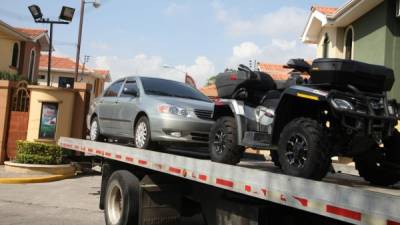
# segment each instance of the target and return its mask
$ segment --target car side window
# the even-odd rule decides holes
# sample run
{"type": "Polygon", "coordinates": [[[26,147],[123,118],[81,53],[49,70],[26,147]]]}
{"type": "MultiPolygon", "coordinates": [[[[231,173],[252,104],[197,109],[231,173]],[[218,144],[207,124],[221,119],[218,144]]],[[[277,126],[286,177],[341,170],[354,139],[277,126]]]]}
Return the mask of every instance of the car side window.
{"type": "Polygon", "coordinates": [[[120,97],[137,97],[139,93],[138,87],[136,81],[127,81],[124,86],[121,94],[120,97]]]}
{"type": "Polygon", "coordinates": [[[119,81],[111,85],[108,89],[104,95],[104,97],[117,97],[122,85],[124,81],[122,80],[120,81],[119,81]]]}

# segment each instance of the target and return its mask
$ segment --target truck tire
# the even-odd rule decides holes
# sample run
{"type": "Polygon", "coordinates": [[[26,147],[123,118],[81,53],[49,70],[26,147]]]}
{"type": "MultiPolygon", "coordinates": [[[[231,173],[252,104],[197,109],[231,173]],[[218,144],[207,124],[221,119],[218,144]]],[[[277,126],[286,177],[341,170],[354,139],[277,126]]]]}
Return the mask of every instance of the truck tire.
{"type": "Polygon", "coordinates": [[[359,175],[372,184],[384,186],[387,186],[395,184],[400,181],[400,176],[398,170],[396,173],[395,169],[389,168],[384,168],[384,161],[400,166],[400,135],[399,131],[395,130],[392,137],[385,141],[384,142],[384,147],[382,148],[376,145],[370,150],[354,158],[356,169],[359,171],[359,175]]]}
{"type": "Polygon", "coordinates": [[[331,161],[322,126],[315,120],[308,118],[297,118],[288,123],[284,128],[280,136],[278,154],[281,167],[285,174],[311,179],[320,180],[327,174],[331,165],[331,161]]]}
{"type": "Polygon", "coordinates": [[[136,148],[143,149],[147,149],[151,147],[151,135],[150,124],[148,119],[146,116],[142,116],[138,121],[135,126],[134,139],[136,148]]]}
{"type": "Polygon", "coordinates": [[[139,201],[139,181],[133,174],[128,171],[124,170],[118,170],[113,173],[110,177],[107,183],[105,199],[105,221],[107,225],[137,225],[138,221],[139,201]]]}
{"type": "Polygon", "coordinates": [[[240,162],[241,158],[242,158],[245,147],[238,145],[237,136],[237,128],[235,120],[233,117],[226,116],[218,118],[216,122],[211,129],[209,139],[209,149],[212,162],[213,161],[221,163],[234,165],[240,162]]]}
{"type": "Polygon", "coordinates": [[[104,141],[104,137],[100,132],[100,125],[97,116],[95,116],[92,120],[91,122],[89,136],[91,141],[96,141],[101,142],[99,141],[104,141]]]}

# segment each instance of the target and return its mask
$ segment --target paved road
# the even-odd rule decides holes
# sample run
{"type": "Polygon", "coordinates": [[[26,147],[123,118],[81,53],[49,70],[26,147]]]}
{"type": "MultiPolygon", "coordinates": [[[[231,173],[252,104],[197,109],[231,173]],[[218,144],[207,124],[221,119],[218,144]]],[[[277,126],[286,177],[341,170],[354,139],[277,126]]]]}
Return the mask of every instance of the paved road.
{"type": "MultiPolygon", "coordinates": [[[[83,176],[77,178],[69,179],[55,182],[38,184],[20,184],[16,185],[0,184],[0,224],[4,225],[99,225],[104,224],[103,212],[98,209],[100,182],[100,176],[83,176]]],[[[199,218],[194,219],[190,219],[182,223],[182,225],[202,225],[199,218]]]]}

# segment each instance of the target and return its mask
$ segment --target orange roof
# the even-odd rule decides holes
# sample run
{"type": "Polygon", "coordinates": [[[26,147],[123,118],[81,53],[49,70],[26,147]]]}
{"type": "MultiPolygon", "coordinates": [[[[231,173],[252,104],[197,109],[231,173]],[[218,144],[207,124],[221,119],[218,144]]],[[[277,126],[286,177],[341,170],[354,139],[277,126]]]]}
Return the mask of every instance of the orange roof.
{"type": "MultiPolygon", "coordinates": [[[[63,70],[67,71],[71,71],[71,72],[75,70],[75,60],[73,60],[69,58],[56,56],[52,56],[51,65],[53,69],[63,70]]],[[[109,70],[91,69],[87,67],[85,67],[85,73],[90,73],[90,74],[99,76],[103,78],[107,81],[110,81],[110,74],[109,70]]],[[[47,68],[48,64],[48,55],[42,55],[41,54],[40,59],[39,67],[43,68],[47,68]]],[[[83,66],[82,64],[79,64],[79,70],[82,70],[83,66]]]]}
{"type": "Polygon", "coordinates": [[[207,96],[213,98],[217,97],[218,95],[217,89],[215,84],[211,84],[211,85],[200,88],[200,91],[207,96]]]}
{"type": "MultiPolygon", "coordinates": [[[[73,70],[75,69],[75,61],[71,59],[63,57],[53,56],[52,57],[51,64],[52,68],[56,69],[73,70]]],[[[41,54],[40,59],[39,67],[47,67],[48,63],[48,55],[42,55],[41,54]]],[[[82,66],[83,65],[79,65],[80,70],[82,66]]]]}
{"type": "Polygon", "coordinates": [[[278,64],[259,63],[258,65],[260,70],[261,71],[269,74],[275,80],[285,80],[289,78],[289,72],[293,71],[291,70],[293,69],[285,68],[284,65],[278,64]]]}
{"type": "Polygon", "coordinates": [[[313,5],[311,9],[314,13],[314,11],[318,11],[326,15],[330,15],[334,14],[337,10],[339,8],[331,7],[327,7],[315,5],[314,6],[313,5]]]}
{"type": "Polygon", "coordinates": [[[110,74],[110,71],[108,70],[102,70],[94,69],[94,72],[97,74],[104,76],[106,76],[110,74]]]}
{"type": "Polygon", "coordinates": [[[47,33],[47,30],[41,29],[22,28],[19,28],[15,27],[14,29],[19,32],[30,38],[35,38],[44,33],[47,33]]]}

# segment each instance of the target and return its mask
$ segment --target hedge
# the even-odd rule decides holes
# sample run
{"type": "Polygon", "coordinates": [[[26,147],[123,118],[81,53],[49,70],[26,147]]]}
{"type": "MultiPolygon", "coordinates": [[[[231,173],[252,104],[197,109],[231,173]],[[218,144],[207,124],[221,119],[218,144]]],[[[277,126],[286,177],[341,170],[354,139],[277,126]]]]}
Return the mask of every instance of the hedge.
{"type": "Polygon", "coordinates": [[[17,147],[16,162],[18,163],[33,164],[37,164],[54,165],[62,163],[63,153],[62,149],[58,146],[53,144],[49,144],[33,142],[25,141],[17,141],[17,147]]]}
{"type": "Polygon", "coordinates": [[[22,80],[22,76],[18,74],[5,71],[0,71],[0,80],[18,81],[22,80]]]}

